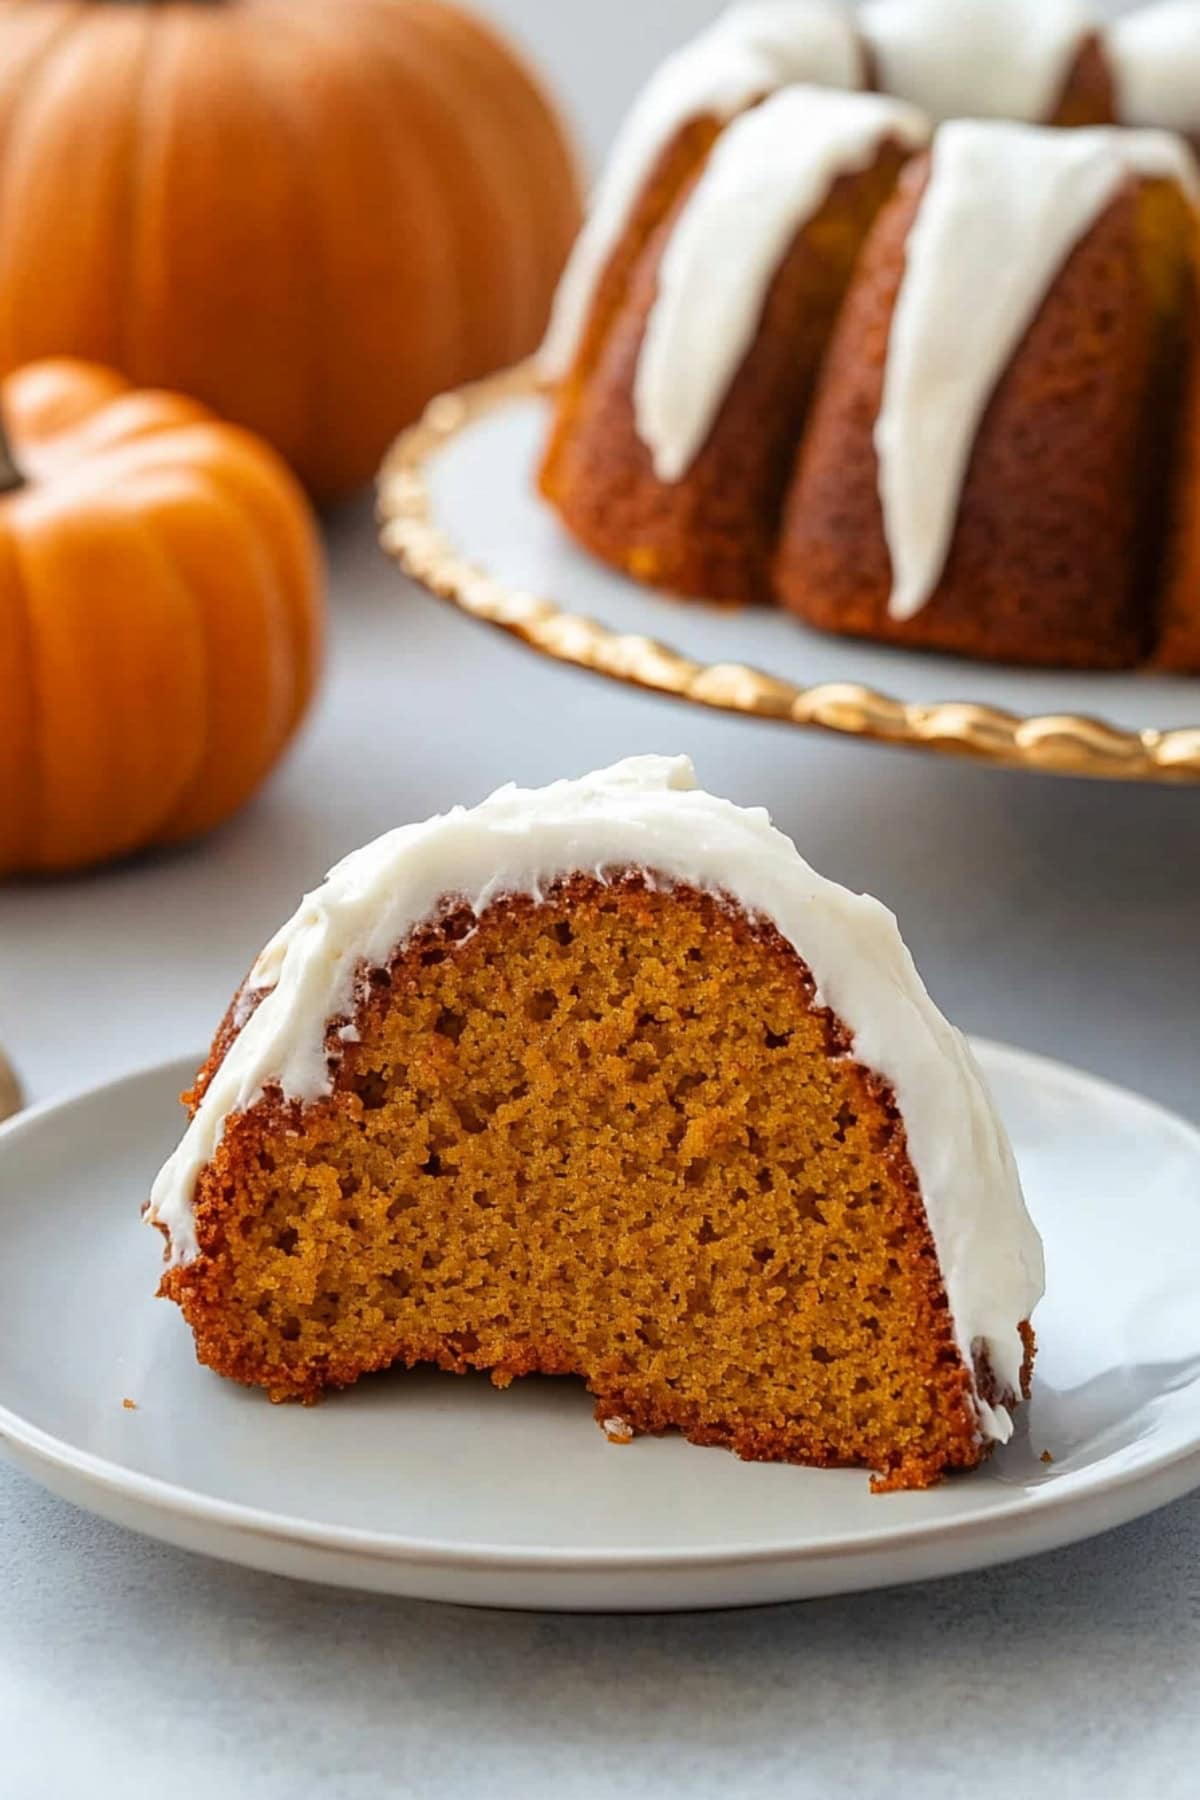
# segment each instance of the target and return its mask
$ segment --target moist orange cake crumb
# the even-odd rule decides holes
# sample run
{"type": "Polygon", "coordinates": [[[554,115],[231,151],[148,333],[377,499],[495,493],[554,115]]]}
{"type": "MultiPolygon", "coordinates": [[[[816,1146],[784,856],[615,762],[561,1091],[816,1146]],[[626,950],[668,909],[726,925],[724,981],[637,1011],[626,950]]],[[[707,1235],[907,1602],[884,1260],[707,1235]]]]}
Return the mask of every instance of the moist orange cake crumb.
{"type": "MultiPolygon", "coordinates": [[[[352,1009],[323,1021],[330,1091],[308,1102],[287,1097],[277,1081],[229,1117],[191,1195],[197,1254],[168,1268],[161,1290],[182,1305],[203,1363],[280,1398],[308,1399],[395,1364],[487,1369],[500,1387],[527,1373],[581,1376],[612,1441],[675,1427],[696,1443],[727,1446],[746,1458],[867,1466],[892,1486],[919,1486],[980,1461],[991,1445],[981,1410],[1013,1404],[1027,1387],[1034,1340],[1025,1318],[1011,1318],[1019,1379],[999,1375],[982,1343],[964,1360],[894,1090],[855,1058],[846,1025],[818,999],[812,970],[774,923],[722,894],[630,866],[562,875],[533,893],[504,893],[480,906],[452,896],[379,966],[359,966],[352,1009]]],[[[229,1056],[279,990],[247,987],[235,1003],[187,1102],[199,1112],[229,1056]]]]}

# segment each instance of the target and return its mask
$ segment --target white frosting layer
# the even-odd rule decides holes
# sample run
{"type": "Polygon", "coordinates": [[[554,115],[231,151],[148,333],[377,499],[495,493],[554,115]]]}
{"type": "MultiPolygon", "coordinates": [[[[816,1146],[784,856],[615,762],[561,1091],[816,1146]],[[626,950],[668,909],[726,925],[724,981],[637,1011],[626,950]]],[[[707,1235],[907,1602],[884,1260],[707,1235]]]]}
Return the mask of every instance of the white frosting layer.
{"type": "Polygon", "coordinates": [[[881,411],[875,427],[881,505],[892,566],[891,616],[901,621],[914,617],[933,595],[949,553],[963,484],[982,416],[997,384],[1067,258],[1132,173],[1173,179],[1195,192],[1197,168],[1182,140],[1168,133],[1102,129],[1065,131],[999,123],[958,121],[942,127],[935,136],[928,183],[907,244],[906,267],[891,326],[881,411]]]}
{"type": "Polygon", "coordinates": [[[874,56],[876,79],[881,89],[910,101],[937,120],[993,117],[1034,123],[1048,120],[1061,96],[1083,44],[1095,28],[1089,9],[1079,0],[874,0],[861,9],[859,25],[874,56]]]}
{"type": "MultiPolygon", "coordinates": [[[[852,1033],[855,1059],[890,1083],[900,1107],[964,1362],[970,1371],[975,1346],[982,1344],[1000,1385],[1018,1393],[1023,1347],[1016,1326],[1031,1314],[1043,1289],[1042,1245],[1025,1209],[1011,1150],[966,1042],[941,1016],[923,986],[891,914],[873,899],[855,895],[815,874],[762,810],[746,810],[699,790],[687,758],[644,757],[533,792],[506,786],[481,804],[394,831],[345,859],[265,948],[249,980],[265,994],[231,1046],[178,1148],[156,1179],[148,1217],[169,1229],[172,1262],[185,1264],[198,1254],[192,1201],[198,1176],[219,1146],[228,1117],[253,1105],[271,1084],[300,1101],[313,1101],[331,1089],[325,1046],[326,1021],[352,1009],[358,968],[384,964],[448,895],[463,896],[478,913],[506,893],[540,894],[559,877],[640,868],[665,881],[727,895],[746,911],[770,919],[810,968],[819,995],[852,1033]]],[[[1012,1428],[1006,1412],[978,1400],[981,1434],[1004,1441],[1012,1428]]]]}
{"type": "Polygon", "coordinates": [[[667,483],[682,478],[706,440],[730,385],[754,341],[770,285],[796,235],[820,208],[838,176],[870,167],[887,138],[914,148],[927,141],[932,128],[915,108],[881,96],[791,85],[733,122],[718,141],[677,222],[660,266],[656,298],[648,319],[635,377],[634,400],[638,434],[652,452],[656,475],[667,483]]]}
{"type": "Polygon", "coordinates": [[[663,152],[687,124],[703,116],[725,121],[785,84],[801,81],[842,89],[862,86],[863,62],[860,43],[850,18],[828,0],[759,0],[729,8],[702,34],[664,61],[639,97],[614,144],[558,289],[541,359],[545,375],[556,380],[568,371],[584,330],[596,288],[646,182],[663,152]]]}
{"type": "Polygon", "coordinates": [[[1192,134],[1200,131],[1200,0],[1163,0],[1163,4],[1153,5],[1111,23],[1105,35],[1105,49],[1116,85],[1117,115],[1124,125],[1155,126],[1192,134]]]}

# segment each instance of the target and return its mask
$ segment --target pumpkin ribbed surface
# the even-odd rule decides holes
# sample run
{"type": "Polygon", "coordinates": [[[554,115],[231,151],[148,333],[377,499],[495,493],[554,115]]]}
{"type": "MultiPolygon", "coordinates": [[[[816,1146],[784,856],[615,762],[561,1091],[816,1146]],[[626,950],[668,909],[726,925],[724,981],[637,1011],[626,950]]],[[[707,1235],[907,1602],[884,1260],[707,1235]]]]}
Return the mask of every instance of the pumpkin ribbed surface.
{"type": "Polygon", "coordinates": [[[0,0],[0,373],[42,356],[70,353],[120,367],[136,384],[180,389],[272,441],[318,498],[334,497],[366,482],[390,438],[434,393],[526,354],[540,337],[556,277],[579,220],[576,173],[557,120],[531,76],[488,28],[438,0],[224,0],[132,6],[106,0],[0,0]]]}
{"type": "Polygon", "coordinates": [[[179,395],[133,390],[109,369],[61,359],[27,367],[3,383],[0,400],[24,484],[0,504],[0,874],[61,871],[198,834],[229,816],[260,784],[294,731],[314,689],[323,619],[320,551],[308,508],[293,478],[267,446],[179,395]]]}

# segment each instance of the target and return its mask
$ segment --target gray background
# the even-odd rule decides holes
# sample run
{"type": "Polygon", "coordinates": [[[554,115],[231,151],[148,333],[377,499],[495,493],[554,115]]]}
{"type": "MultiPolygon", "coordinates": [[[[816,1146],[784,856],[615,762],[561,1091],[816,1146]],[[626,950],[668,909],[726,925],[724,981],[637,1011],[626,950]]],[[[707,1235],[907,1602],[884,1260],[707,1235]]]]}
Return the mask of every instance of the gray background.
{"type": "MultiPolygon", "coordinates": [[[[0,1467],[0,1800],[151,1795],[266,1797],[732,1795],[1088,1796],[1194,1796],[1200,1737],[1200,1497],[1091,1544],[1004,1570],[918,1589],[757,1613],[623,1621],[479,1615],[299,1588],[158,1548],[91,1520],[0,1467]]],[[[332,522],[335,627],[326,693],[298,751],[252,809],[206,845],[74,883],[0,891],[0,1034],[39,1099],[202,1044],[259,943],[336,855],[399,820],[480,795],[501,779],[541,780],[638,750],[688,748],[710,786],[768,805],[819,868],[894,905],[937,998],[968,1028],[1049,1052],[1126,1082],[1200,1120],[1195,1019],[1200,967],[1200,794],[1043,781],[869,749],[684,710],[557,671],[408,591],[374,554],[366,507],[332,522]]],[[[714,5],[682,0],[495,0],[491,9],[535,44],[597,145],[603,142],[638,74],[714,5]]]]}

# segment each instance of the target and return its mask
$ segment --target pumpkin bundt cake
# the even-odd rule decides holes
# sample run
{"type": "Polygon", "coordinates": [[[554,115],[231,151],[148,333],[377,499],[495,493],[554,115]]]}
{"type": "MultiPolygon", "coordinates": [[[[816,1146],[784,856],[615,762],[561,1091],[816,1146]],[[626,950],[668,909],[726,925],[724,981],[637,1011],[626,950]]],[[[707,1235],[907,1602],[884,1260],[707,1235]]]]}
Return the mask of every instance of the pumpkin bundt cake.
{"type": "Polygon", "coordinates": [[[856,17],[802,1],[733,7],[653,79],[620,138],[561,286],[543,362],[554,404],[539,486],[572,534],[591,552],[638,579],[688,597],[780,601],[817,628],[992,659],[1096,669],[1158,664],[1200,673],[1195,462],[1176,448],[1190,436],[1200,305],[1200,175],[1185,140],[1157,124],[1200,136],[1200,0],[1175,0],[1105,26],[1078,0],[871,0],[856,17]]]}
{"type": "Polygon", "coordinates": [[[155,1184],[148,1214],[169,1244],[161,1292],[182,1305],[203,1363],[279,1398],[307,1398],[393,1364],[489,1369],[498,1386],[531,1372],[583,1377],[610,1437],[677,1428],[695,1443],[728,1446],[747,1458],[869,1467],[883,1486],[916,1487],[978,1462],[1011,1432],[1010,1410],[1028,1390],[1043,1263],[1008,1145],[967,1046],[930,1002],[889,913],[817,876],[766,818],[699,791],[686,760],[647,757],[533,793],[505,787],[481,805],[394,832],[341,863],[257,959],[189,1096],[192,1123],[155,1184]]]}

